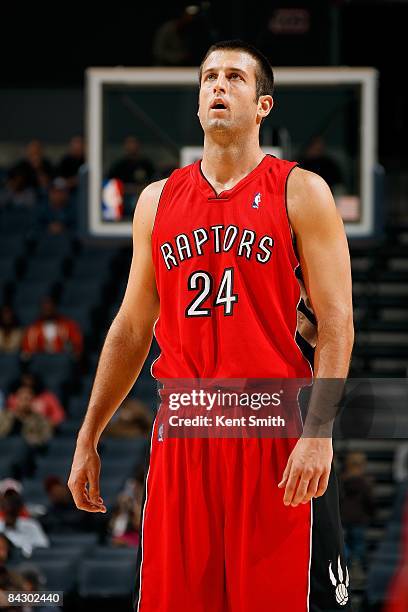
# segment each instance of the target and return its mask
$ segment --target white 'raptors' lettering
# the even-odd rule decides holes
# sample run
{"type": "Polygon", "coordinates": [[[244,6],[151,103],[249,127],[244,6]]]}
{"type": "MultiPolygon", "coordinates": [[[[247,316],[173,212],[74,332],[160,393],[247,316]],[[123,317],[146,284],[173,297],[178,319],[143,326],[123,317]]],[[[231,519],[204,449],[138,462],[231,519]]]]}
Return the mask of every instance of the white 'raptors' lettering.
{"type": "Polygon", "coordinates": [[[259,263],[264,264],[270,260],[275,241],[270,235],[264,235],[258,239],[255,231],[247,228],[241,229],[232,224],[225,227],[221,225],[213,225],[207,229],[202,227],[194,229],[191,233],[180,233],[172,240],[162,243],[160,248],[165,265],[168,270],[178,266],[181,262],[206,253],[218,253],[228,252],[235,248],[236,256],[243,257],[249,260],[253,258],[259,263]]]}

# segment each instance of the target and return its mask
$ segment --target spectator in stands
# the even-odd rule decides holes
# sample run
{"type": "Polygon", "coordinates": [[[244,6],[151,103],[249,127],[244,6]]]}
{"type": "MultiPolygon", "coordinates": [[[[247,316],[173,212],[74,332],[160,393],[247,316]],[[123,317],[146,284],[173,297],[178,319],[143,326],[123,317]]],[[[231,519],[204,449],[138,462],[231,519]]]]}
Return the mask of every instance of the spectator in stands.
{"type": "Polygon", "coordinates": [[[105,521],[102,517],[95,514],[85,513],[78,512],[73,500],[67,484],[59,476],[50,475],[44,481],[44,487],[47,493],[49,499],[49,503],[46,514],[40,519],[42,525],[47,534],[59,534],[63,533],[88,532],[92,531],[102,533],[105,529],[105,521]]]}
{"type": "Polygon", "coordinates": [[[17,165],[9,169],[5,183],[5,185],[0,192],[0,205],[5,206],[10,206],[18,208],[23,207],[31,208],[36,204],[37,198],[36,188],[31,185],[30,177],[26,171],[26,169],[17,165]]]}
{"type": "Polygon", "coordinates": [[[54,175],[54,169],[50,161],[44,156],[43,145],[39,140],[33,140],[27,145],[25,158],[21,160],[10,169],[10,172],[18,175],[24,180],[25,186],[37,190],[46,190],[48,187],[54,175]]]}
{"type": "MultiPolygon", "coordinates": [[[[9,491],[13,491],[17,493],[22,496],[23,492],[23,485],[18,480],[11,478],[6,478],[0,481],[0,519],[3,518],[4,520],[4,513],[1,509],[1,503],[2,499],[9,491]]],[[[31,515],[24,504],[20,510],[19,516],[28,517],[31,515]]]]}
{"type": "Polygon", "coordinates": [[[6,592],[14,590],[24,590],[25,583],[23,577],[17,572],[6,567],[12,556],[11,552],[14,548],[10,540],[6,537],[4,533],[0,533],[0,610],[21,610],[21,608],[9,607],[7,599],[6,592]]]}
{"type": "Polygon", "coordinates": [[[365,572],[367,568],[366,549],[366,529],[374,518],[375,508],[371,479],[366,475],[366,458],[363,452],[349,452],[345,458],[344,470],[341,475],[341,482],[342,488],[340,498],[340,505],[342,522],[345,529],[346,551],[349,561],[353,562],[355,573],[365,572]]]}
{"type": "Polygon", "coordinates": [[[4,518],[0,520],[0,532],[4,533],[14,546],[21,549],[23,556],[30,557],[34,548],[39,547],[49,547],[49,541],[39,522],[33,518],[20,516],[20,511],[23,505],[23,501],[20,495],[14,491],[10,491],[2,498],[2,508],[4,512],[4,518]]]}
{"type": "Polygon", "coordinates": [[[147,437],[150,431],[152,422],[152,414],[148,407],[142,401],[135,399],[126,399],[111,421],[104,430],[103,436],[107,436],[127,438],[133,438],[138,436],[147,437]]]}
{"type": "Polygon", "coordinates": [[[83,344],[83,340],[81,330],[76,322],[58,313],[57,307],[55,301],[50,297],[46,297],[41,304],[40,315],[39,319],[34,323],[28,327],[23,338],[22,349],[24,357],[30,357],[33,353],[42,352],[54,353],[69,352],[74,356],[79,358],[82,352],[83,344]]]}
{"type": "Polygon", "coordinates": [[[152,180],[154,173],[154,167],[151,161],[147,158],[141,155],[139,142],[134,136],[128,136],[124,142],[124,156],[115,162],[110,169],[108,178],[115,178],[121,180],[125,185],[127,192],[139,190],[152,180]]]}
{"type": "Polygon", "coordinates": [[[59,177],[54,179],[48,191],[44,196],[39,203],[38,214],[38,219],[41,226],[47,229],[50,234],[59,234],[73,229],[75,222],[75,212],[72,200],[70,198],[70,192],[68,183],[65,178],[59,177]]]}
{"type": "Polygon", "coordinates": [[[66,182],[69,189],[72,190],[76,188],[78,184],[78,174],[80,167],[85,163],[85,156],[84,141],[82,136],[75,136],[70,141],[67,154],[62,158],[57,168],[57,172],[56,173],[58,177],[62,177],[66,182]]]}
{"type": "Polygon", "coordinates": [[[6,304],[1,307],[0,314],[0,352],[5,352],[12,353],[20,351],[23,332],[18,322],[16,315],[11,306],[6,304]]]}
{"type": "Polygon", "coordinates": [[[133,496],[129,494],[129,491],[125,490],[118,497],[108,525],[108,530],[111,536],[111,544],[118,546],[132,546],[136,547],[139,545],[140,533],[140,524],[141,506],[140,502],[136,502],[133,496]]]}
{"type": "MultiPolygon", "coordinates": [[[[46,576],[38,567],[35,563],[26,562],[18,565],[18,572],[24,582],[24,591],[33,592],[41,591],[47,589],[47,580],[46,576]]],[[[27,608],[27,612],[54,612],[61,611],[61,608],[47,603],[47,605],[27,608]]],[[[17,611],[21,612],[21,608],[17,611]]]]}
{"type": "Polygon", "coordinates": [[[153,52],[155,64],[163,66],[199,65],[206,51],[214,41],[218,38],[210,17],[209,3],[200,5],[190,5],[184,8],[178,17],[167,21],[161,25],[155,34],[153,45],[153,52]]]}
{"type": "Polygon", "coordinates": [[[20,387],[16,394],[16,402],[13,411],[5,410],[0,413],[0,437],[6,437],[10,435],[22,435],[28,445],[35,447],[39,447],[43,446],[49,441],[53,434],[53,429],[49,421],[43,416],[35,411],[34,404],[34,391],[29,387],[20,387]]]}
{"type": "Polygon", "coordinates": [[[51,391],[45,388],[39,377],[33,373],[25,371],[22,375],[15,389],[7,398],[7,407],[10,411],[14,412],[17,402],[17,396],[18,390],[22,387],[28,387],[32,389],[34,394],[34,398],[32,404],[35,412],[45,417],[54,428],[66,419],[65,412],[57,396],[51,391]]]}
{"type": "Polygon", "coordinates": [[[0,533],[0,568],[5,566],[6,564],[9,560],[11,556],[12,544],[8,538],[6,537],[4,533],[0,533]]]}
{"type": "Polygon", "coordinates": [[[327,152],[325,142],[322,136],[318,135],[313,138],[308,146],[304,155],[299,161],[299,164],[305,169],[318,174],[326,181],[331,189],[335,194],[342,188],[344,188],[344,181],[340,167],[336,160],[327,152]]]}

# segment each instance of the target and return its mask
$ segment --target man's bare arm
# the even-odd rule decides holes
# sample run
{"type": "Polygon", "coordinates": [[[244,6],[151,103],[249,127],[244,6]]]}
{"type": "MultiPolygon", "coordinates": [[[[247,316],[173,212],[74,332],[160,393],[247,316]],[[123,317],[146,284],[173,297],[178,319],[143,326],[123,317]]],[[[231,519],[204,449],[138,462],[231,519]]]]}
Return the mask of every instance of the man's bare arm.
{"type": "MultiPolygon", "coordinates": [[[[315,355],[315,378],[343,379],[347,377],[354,338],[352,300],[352,289],[349,252],[343,224],[329,188],[323,179],[317,175],[296,167],[288,178],[287,199],[289,219],[294,232],[306,289],[316,316],[318,333],[315,355]]],[[[307,437],[309,419],[319,416],[319,410],[327,408],[322,405],[322,395],[315,393],[317,386],[313,391],[305,426],[304,437],[299,440],[290,457],[279,486],[285,486],[284,504],[296,506],[300,503],[307,503],[313,497],[321,496],[327,488],[333,454],[331,435],[326,433],[323,437],[307,437]]],[[[329,395],[335,390],[331,385],[329,395]]]]}
{"type": "Polygon", "coordinates": [[[151,234],[158,203],[165,180],[151,184],[142,192],[137,205],[133,222],[133,256],[126,291],[120,308],[109,330],[101,353],[86,415],[78,436],[75,454],[68,484],[78,508],[90,511],[105,511],[99,495],[99,478],[100,464],[97,452],[97,445],[102,432],[133,385],[147,356],[152,340],[154,323],[159,313],[159,304],[151,252],[151,234]],[[86,487],[89,483],[89,495],[86,487]]]}
{"type": "Polygon", "coordinates": [[[354,338],[353,325],[352,288],[349,251],[342,221],[329,188],[323,179],[314,173],[296,168],[289,177],[287,194],[289,218],[296,237],[296,242],[306,288],[316,316],[318,327],[318,336],[315,355],[315,377],[330,378],[346,378],[348,371],[354,338]]]}

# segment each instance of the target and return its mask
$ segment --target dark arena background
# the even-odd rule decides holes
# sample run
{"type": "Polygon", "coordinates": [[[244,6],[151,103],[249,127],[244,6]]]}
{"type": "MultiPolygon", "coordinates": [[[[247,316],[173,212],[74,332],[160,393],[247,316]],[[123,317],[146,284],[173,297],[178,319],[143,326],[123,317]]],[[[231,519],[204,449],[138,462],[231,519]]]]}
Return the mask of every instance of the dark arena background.
{"type": "MultiPolygon", "coordinates": [[[[215,0],[191,5],[165,2],[102,5],[66,4],[1,7],[0,156],[0,608],[18,610],[4,601],[5,590],[47,590],[64,592],[64,610],[130,610],[139,540],[145,457],[156,400],[155,383],[149,369],[159,350],[154,342],[137,383],[104,432],[98,448],[102,460],[101,491],[108,513],[91,514],[75,509],[67,484],[77,433],[84,416],[102,343],[124,295],[131,256],[131,221],[137,197],[145,185],[200,157],[202,136],[197,116],[197,67],[207,47],[215,40],[241,38],[261,48],[276,71],[275,107],[261,131],[261,147],[322,175],[331,187],[346,227],[352,259],[355,341],[350,376],[366,380],[383,379],[391,410],[395,394],[406,392],[408,357],[408,184],[406,56],[407,2],[343,0],[320,2],[260,2],[215,0]],[[2,533],[12,513],[29,522],[26,534],[13,544],[2,533]],[[63,335],[54,334],[57,316],[63,323],[63,335]]],[[[408,443],[399,427],[370,436],[374,407],[369,395],[362,394],[348,406],[360,417],[348,416],[347,434],[334,440],[341,495],[340,500],[356,611],[408,611],[408,443]]]]}

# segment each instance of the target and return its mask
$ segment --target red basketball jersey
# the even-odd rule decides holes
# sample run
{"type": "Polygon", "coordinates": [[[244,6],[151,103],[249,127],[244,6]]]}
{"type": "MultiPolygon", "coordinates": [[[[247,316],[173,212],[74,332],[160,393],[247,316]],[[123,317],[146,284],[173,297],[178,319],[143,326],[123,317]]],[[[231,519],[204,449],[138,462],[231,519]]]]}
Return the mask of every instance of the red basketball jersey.
{"type": "Polygon", "coordinates": [[[301,288],[295,272],[299,264],[293,247],[286,207],[286,179],[296,164],[266,155],[257,167],[232,188],[217,195],[202,173],[200,161],[172,173],[162,192],[152,232],[152,251],[161,312],[155,326],[155,334],[162,353],[152,366],[152,373],[157,379],[174,378],[303,378],[311,376],[311,366],[303,354],[297,342],[298,306],[301,299],[301,288]]]}

